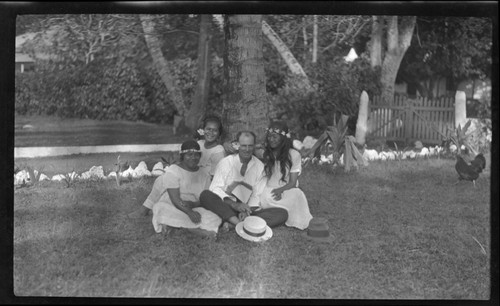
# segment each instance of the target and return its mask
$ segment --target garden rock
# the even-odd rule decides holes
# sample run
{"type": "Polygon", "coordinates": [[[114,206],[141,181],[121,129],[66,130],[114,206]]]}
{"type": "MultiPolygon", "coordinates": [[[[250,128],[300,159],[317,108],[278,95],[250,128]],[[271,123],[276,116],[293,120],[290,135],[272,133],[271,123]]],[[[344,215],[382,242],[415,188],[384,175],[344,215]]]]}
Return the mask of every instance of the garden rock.
{"type": "Polygon", "coordinates": [[[381,161],[391,160],[395,160],[396,158],[396,154],[393,152],[387,152],[383,151],[379,153],[378,159],[383,160],[381,161]]]}
{"type": "Polygon", "coordinates": [[[81,174],[81,178],[83,179],[98,178],[106,178],[104,174],[103,167],[101,166],[92,166],[90,170],[81,174]]]}
{"type": "Polygon", "coordinates": [[[42,173],[41,172],[39,179],[39,181],[43,181],[46,180],[50,181],[50,178],[46,175],[42,173]]]}
{"type": "Polygon", "coordinates": [[[362,156],[366,159],[369,160],[377,160],[379,158],[379,154],[376,150],[372,149],[365,149],[362,156]]]}
{"type": "Polygon", "coordinates": [[[22,170],[15,174],[14,179],[14,185],[19,185],[23,183],[24,182],[22,181],[27,182],[30,180],[29,174],[26,170],[22,170]]]}
{"type": "Polygon", "coordinates": [[[430,152],[428,148],[424,147],[423,147],[419,153],[418,151],[417,155],[420,157],[425,157],[429,156],[429,154],[430,152]]]}
{"type": "Polygon", "coordinates": [[[130,165],[129,168],[121,173],[121,177],[133,177],[134,173],[134,171],[132,167],[130,165]]]}
{"type": "Polygon", "coordinates": [[[162,162],[159,162],[154,165],[152,170],[151,173],[154,176],[159,176],[166,172],[165,171],[162,162]]]}
{"type": "Polygon", "coordinates": [[[145,162],[143,161],[141,161],[135,169],[133,173],[133,177],[137,177],[150,176],[152,175],[150,171],[147,168],[147,166],[145,162]]]}
{"type": "Polygon", "coordinates": [[[311,149],[317,141],[318,140],[311,136],[306,136],[303,141],[302,143],[304,148],[307,149],[311,149]]]}
{"type": "Polygon", "coordinates": [[[56,174],[58,175],[54,175],[51,179],[53,181],[60,181],[64,179],[65,178],[64,175],[60,174],[56,174]]]}

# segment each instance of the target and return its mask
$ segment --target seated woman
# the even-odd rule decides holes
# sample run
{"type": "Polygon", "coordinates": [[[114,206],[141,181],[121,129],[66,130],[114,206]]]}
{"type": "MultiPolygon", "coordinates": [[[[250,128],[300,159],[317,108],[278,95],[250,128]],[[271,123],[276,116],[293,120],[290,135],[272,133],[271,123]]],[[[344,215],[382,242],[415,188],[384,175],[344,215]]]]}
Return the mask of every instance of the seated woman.
{"type": "Polygon", "coordinates": [[[185,228],[190,229],[197,234],[215,237],[222,220],[215,214],[201,207],[200,208],[199,197],[201,192],[209,187],[211,180],[207,170],[198,166],[201,155],[200,147],[197,142],[193,140],[185,141],[181,146],[180,157],[180,163],[169,166],[166,172],[156,179],[150,194],[142,206],[148,207],[152,207],[153,215],[152,222],[156,232],[161,232],[164,225],[177,228],[185,228]]]}
{"type": "Polygon", "coordinates": [[[286,123],[279,121],[270,124],[266,133],[265,148],[263,156],[263,160],[265,165],[264,170],[267,177],[267,184],[260,198],[262,208],[280,207],[288,210],[288,218],[285,225],[303,230],[307,228],[312,217],[308,206],[308,202],[306,197],[302,190],[298,188],[298,177],[301,172],[301,155],[297,150],[293,149],[293,144],[286,123]]]}
{"type": "Polygon", "coordinates": [[[220,160],[225,157],[225,151],[223,146],[219,143],[220,139],[223,134],[223,130],[222,123],[220,118],[216,116],[207,116],[203,121],[203,128],[197,132],[203,137],[203,139],[198,140],[202,153],[199,165],[201,167],[205,167],[209,170],[209,174],[213,177],[217,165],[220,160]]]}

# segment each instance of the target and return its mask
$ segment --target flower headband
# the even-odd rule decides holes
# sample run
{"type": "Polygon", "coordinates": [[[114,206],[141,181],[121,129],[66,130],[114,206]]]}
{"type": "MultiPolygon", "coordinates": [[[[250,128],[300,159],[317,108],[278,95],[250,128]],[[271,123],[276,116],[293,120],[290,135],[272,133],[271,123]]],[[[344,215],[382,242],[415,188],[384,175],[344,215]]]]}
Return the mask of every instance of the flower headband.
{"type": "Polygon", "coordinates": [[[286,132],[277,128],[271,129],[273,128],[267,128],[266,131],[269,132],[277,133],[287,137],[287,138],[291,138],[291,134],[290,133],[286,133],[286,132]]]}
{"type": "Polygon", "coordinates": [[[190,152],[201,153],[201,150],[193,149],[187,149],[183,150],[180,150],[180,154],[182,154],[190,152]]]}

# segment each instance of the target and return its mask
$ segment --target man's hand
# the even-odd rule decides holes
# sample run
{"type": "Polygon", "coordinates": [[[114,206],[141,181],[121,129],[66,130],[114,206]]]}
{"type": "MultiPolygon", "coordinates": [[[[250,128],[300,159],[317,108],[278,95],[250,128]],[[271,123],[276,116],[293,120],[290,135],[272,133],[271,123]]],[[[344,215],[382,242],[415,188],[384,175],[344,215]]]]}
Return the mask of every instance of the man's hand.
{"type": "Polygon", "coordinates": [[[251,213],[251,209],[250,208],[246,203],[236,202],[237,203],[233,203],[231,206],[233,209],[239,212],[244,212],[249,214],[251,213]]]}
{"type": "Polygon", "coordinates": [[[245,221],[243,220],[251,214],[247,212],[246,212],[240,212],[238,215],[238,217],[240,221],[245,221]]]}
{"type": "Polygon", "coordinates": [[[193,223],[198,224],[201,222],[201,216],[198,212],[190,210],[191,211],[186,212],[188,216],[193,223]]]}

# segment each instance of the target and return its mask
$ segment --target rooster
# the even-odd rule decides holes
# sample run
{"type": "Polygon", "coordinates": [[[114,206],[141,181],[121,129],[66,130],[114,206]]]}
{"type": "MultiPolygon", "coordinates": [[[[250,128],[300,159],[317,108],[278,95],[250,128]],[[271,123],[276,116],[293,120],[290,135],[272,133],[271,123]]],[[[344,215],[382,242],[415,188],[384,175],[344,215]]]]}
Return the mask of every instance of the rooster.
{"type": "Polygon", "coordinates": [[[459,176],[459,180],[457,183],[461,180],[465,180],[472,181],[475,188],[475,182],[478,178],[480,173],[485,169],[486,161],[484,156],[480,153],[481,154],[476,155],[474,159],[469,163],[459,154],[457,156],[457,161],[455,165],[455,168],[459,176]]]}

